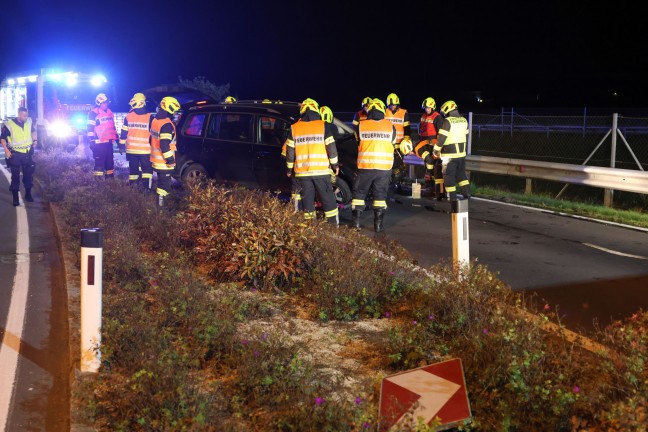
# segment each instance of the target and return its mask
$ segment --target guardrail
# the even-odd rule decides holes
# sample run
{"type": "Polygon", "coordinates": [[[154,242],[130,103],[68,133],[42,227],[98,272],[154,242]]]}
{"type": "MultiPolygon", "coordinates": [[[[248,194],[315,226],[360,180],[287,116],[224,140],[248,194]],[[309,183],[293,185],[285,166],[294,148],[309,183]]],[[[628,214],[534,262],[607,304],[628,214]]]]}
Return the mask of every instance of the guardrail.
{"type": "MultiPolygon", "coordinates": [[[[635,170],[555,163],[507,158],[501,158],[485,156],[467,155],[466,160],[466,170],[471,171],[553,181],[564,183],[589,186],[644,194],[648,194],[648,172],[635,170]]],[[[413,155],[409,155],[404,158],[404,162],[409,165],[425,165],[421,159],[413,155]]]]}

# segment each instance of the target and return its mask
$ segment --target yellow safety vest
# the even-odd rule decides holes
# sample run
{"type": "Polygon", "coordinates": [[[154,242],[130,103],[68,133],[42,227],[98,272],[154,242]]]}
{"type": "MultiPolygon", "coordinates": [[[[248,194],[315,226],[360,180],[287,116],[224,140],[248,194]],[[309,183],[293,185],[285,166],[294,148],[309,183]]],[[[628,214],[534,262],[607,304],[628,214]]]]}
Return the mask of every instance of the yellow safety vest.
{"type": "Polygon", "coordinates": [[[439,130],[439,135],[446,135],[446,139],[443,144],[442,149],[435,144],[435,150],[440,150],[442,158],[458,158],[466,156],[466,137],[469,133],[467,120],[463,117],[447,117],[446,120],[448,120],[450,124],[450,131],[439,130]]]}
{"type": "Polygon", "coordinates": [[[32,121],[29,117],[22,128],[13,120],[9,119],[6,123],[7,127],[11,134],[7,137],[9,145],[13,151],[20,153],[25,153],[29,152],[33,143],[31,131],[32,127],[32,121]]]}

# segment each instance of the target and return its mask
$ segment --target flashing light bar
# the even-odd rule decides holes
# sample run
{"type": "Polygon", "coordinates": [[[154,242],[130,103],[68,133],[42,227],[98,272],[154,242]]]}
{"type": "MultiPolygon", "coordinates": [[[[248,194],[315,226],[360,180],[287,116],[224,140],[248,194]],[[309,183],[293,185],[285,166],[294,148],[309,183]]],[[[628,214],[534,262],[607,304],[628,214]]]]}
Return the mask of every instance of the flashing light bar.
{"type": "MultiPolygon", "coordinates": [[[[78,83],[79,73],[73,72],[63,72],[49,73],[45,75],[46,79],[57,82],[65,81],[65,84],[71,87],[76,85],[78,83]]],[[[29,75],[31,76],[26,76],[7,79],[7,84],[10,85],[23,84],[27,82],[37,82],[38,78],[38,75],[29,75]]],[[[91,86],[98,87],[108,82],[104,75],[93,75],[90,80],[91,86]]]]}
{"type": "Polygon", "coordinates": [[[94,75],[91,80],[91,84],[95,87],[99,87],[107,82],[107,79],[102,75],[94,75]]]}
{"type": "Polygon", "coordinates": [[[13,79],[8,79],[7,81],[9,85],[13,85],[17,82],[13,79]]]}

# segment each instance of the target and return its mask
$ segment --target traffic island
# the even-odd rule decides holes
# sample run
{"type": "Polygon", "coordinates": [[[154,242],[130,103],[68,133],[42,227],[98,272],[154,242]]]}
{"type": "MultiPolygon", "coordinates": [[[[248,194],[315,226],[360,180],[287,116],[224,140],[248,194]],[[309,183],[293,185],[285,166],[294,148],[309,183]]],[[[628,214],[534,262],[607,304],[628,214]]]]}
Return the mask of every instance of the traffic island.
{"type": "MultiPolygon", "coordinates": [[[[525,299],[476,262],[459,278],[450,262],[420,270],[403,247],[387,241],[379,242],[355,232],[342,233],[325,224],[307,224],[283,204],[264,194],[209,184],[174,200],[169,208],[159,209],[153,200],[126,186],[126,179],[118,175],[116,182],[92,182],[91,172],[72,159],[44,155],[40,161],[44,190],[57,202],[56,218],[67,261],[78,267],[78,236],[81,228],[100,227],[105,233],[102,363],[98,374],[90,380],[79,375],[74,384],[77,428],[87,425],[97,430],[183,429],[218,430],[274,430],[282,427],[297,430],[371,430],[377,427],[382,378],[460,356],[473,417],[463,428],[477,430],[527,429],[540,430],[603,428],[634,430],[644,423],[648,380],[645,367],[648,314],[641,312],[595,336],[605,353],[569,339],[551,307],[532,314],[533,299],[525,299]]],[[[78,332],[73,340],[78,368],[78,332]]],[[[71,269],[68,280],[78,277],[71,269]]]]}

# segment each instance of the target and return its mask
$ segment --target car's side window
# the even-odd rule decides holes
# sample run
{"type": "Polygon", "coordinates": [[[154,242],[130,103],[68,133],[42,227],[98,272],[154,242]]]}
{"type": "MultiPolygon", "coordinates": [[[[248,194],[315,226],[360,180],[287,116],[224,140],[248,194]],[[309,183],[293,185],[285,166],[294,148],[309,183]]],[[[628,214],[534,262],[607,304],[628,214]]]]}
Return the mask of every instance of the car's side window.
{"type": "Polygon", "coordinates": [[[287,122],[281,119],[268,116],[260,116],[259,119],[260,143],[281,146],[285,141],[288,135],[290,128],[290,124],[287,122]]]}
{"type": "Polygon", "coordinates": [[[184,131],[184,135],[198,137],[203,135],[204,125],[207,115],[206,113],[198,113],[190,115],[185,123],[184,131]]]}
{"type": "Polygon", "coordinates": [[[220,117],[218,127],[218,138],[224,140],[247,142],[251,142],[252,134],[252,118],[254,117],[250,114],[221,114],[220,117]]]}
{"type": "Polygon", "coordinates": [[[210,118],[209,124],[207,130],[207,138],[218,139],[219,137],[219,133],[222,114],[212,114],[210,118]]]}

